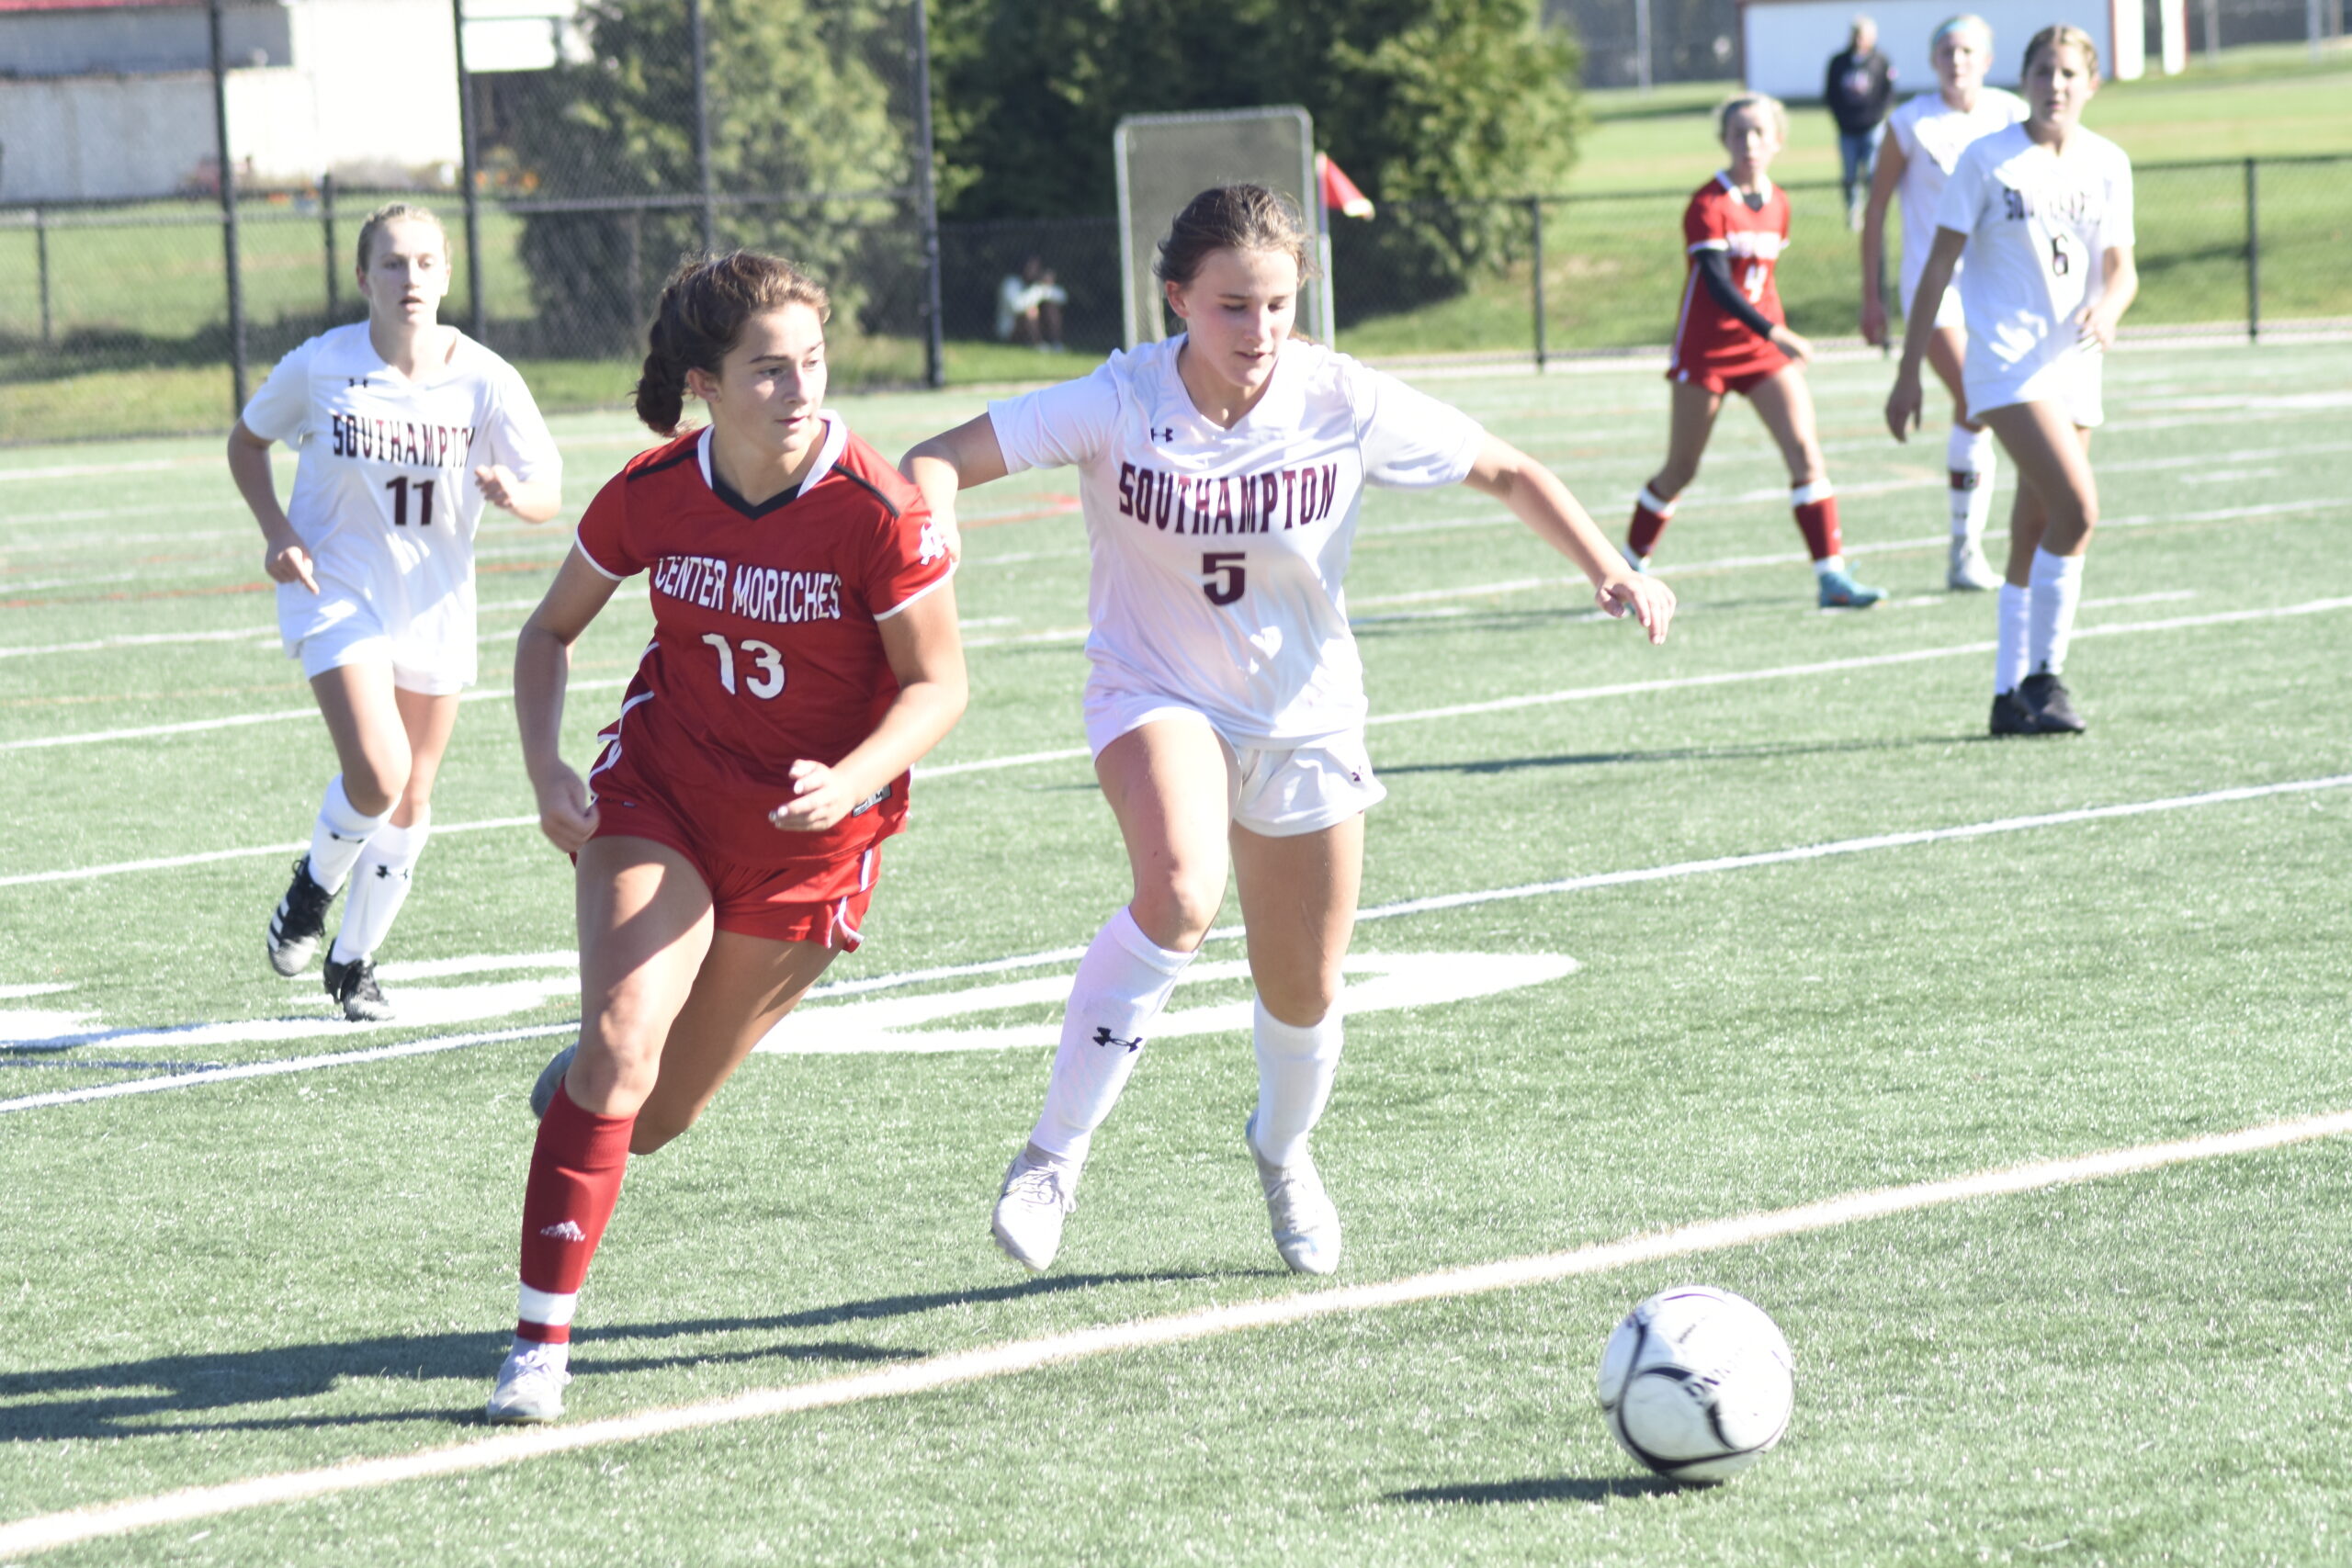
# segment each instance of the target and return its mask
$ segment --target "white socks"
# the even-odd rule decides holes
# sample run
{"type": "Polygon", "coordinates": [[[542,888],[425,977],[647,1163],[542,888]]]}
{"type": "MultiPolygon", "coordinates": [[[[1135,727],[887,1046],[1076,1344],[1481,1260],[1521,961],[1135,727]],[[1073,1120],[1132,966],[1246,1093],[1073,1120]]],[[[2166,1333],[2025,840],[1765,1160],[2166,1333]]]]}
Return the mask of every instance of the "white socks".
{"type": "Polygon", "coordinates": [[[1123,908],[1097,934],[1078,967],[1043,1110],[1029,1142],[1054,1162],[1073,1169],[1083,1164],[1094,1131],[1107,1118],[1130,1076],[1152,1020],[1158,1015],[1193,954],[1160,948],[1141,931],[1128,909],[1123,908]]]}
{"type": "Polygon", "coordinates": [[[1947,463],[1951,480],[1950,494],[1951,537],[1973,544],[1983,539],[1992,502],[1997,460],[1997,445],[1990,430],[1973,431],[1956,422],[1950,429],[1947,445],[1947,463]]]}
{"type": "Polygon", "coordinates": [[[314,826],[309,862],[311,877],[330,893],[340,891],[366,844],[389,820],[390,812],[371,817],[357,812],[345,795],[340,773],[330,784],[314,826]]]}
{"type": "Polygon", "coordinates": [[[2056,557],[2042,549],[2037,549],[2030,569],[2031,593],[2029,626],[2028,661],[2030,672],[2057,674],[2063,668],[2081,593],[2085,557],[2056,557]]]}
{"type": "Polygon", "coordinates": [[[1306,1153],[1308,1135],[1326,1108],[1341,1054],[1343,1036],[1340,1008],[1337,1000],[1318,1023],[1303,1027],[1282,1022],[1268,1011],[1261,999],[1255,1004],[1253,1040],[1260,1075],[1259,1100],[1251,1128],[1256,1152],[1271,1165],[1283,1168],[1295,1163],[1306,1153]]]}
{"type": "Polygon", "coordinates": [[[2028,672],[2029,612],[2032,598],[2031,591],[2004,581],[1998,591],[1996,647],[1996,695],[2013,693],[2028,672]]]}
{"type": "Polygon", "coordinates": [[[389,932],[410,891],[413,869],[430,836],[430,817],[421,814],[419,821],[404,829],[388,824],[379,829],[368,841],[354,869],[344,920],[328,956],[334,962],[346,963],[373,954],[389,932]]]}

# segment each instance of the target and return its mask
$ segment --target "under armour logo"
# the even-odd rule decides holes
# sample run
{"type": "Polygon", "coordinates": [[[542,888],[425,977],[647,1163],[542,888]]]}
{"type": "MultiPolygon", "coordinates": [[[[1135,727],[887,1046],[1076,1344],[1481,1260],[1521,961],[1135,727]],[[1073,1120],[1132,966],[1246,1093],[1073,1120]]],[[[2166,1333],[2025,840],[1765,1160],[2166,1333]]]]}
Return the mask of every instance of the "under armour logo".
{"type": "Polygon", "coordinates": [[[1149,432],[1150,438],[1156,443],[1172,443],[1176,435],[1175,427],[1150,427],[1149,432]]]}
{"type": "Polygon", "coordinates": [[[584,1242],[586,1238],[583,1229],[574,1221],[565,1220],[556,1224],[542,1228],[538,1234],[543,1236],[575,1243],[584,1242]]]}
{"type": "Polygon", "coordinates": [[[1119,1045],[1131,1054],[1139,1050],[1145,1040],[1142,1036],[1127,1039],[1115,1036],[1105,1025],[1097,1028],[1092,1042],[1101,1046],[1119,1045]]]}
{"type": "Polygon", "coordinates": [[[934,523],[925,522],[920,532],[918,552],[918,565],[924,565],[949,554],[943,536],[934,523]]]}
{"type": "Polygon", "coordinates": [[[347,388],[367,389],[370,386],[368,378],[364,376],[357,378],[346,378],[347,388]]]}

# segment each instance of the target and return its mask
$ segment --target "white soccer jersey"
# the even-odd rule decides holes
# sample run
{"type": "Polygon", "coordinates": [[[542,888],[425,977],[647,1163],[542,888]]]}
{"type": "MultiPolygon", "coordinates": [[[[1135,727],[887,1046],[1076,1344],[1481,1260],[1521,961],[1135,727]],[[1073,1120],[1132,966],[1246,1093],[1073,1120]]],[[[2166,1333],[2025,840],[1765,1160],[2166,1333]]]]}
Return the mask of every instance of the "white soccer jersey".
{"type": "Polygon", "coordinates": [[[1962,286],[1970,334],[1965,375],[1972,407],[1990,408],[2038,397],[2036,377],[2096,369],[2096,344],[2086,348],[2074,315],[2103,297],[2105,252],[2134,246],[2132,180],[2129,158],[2110,141],[2077,127],[2063,158],[2016,125],[1986,136],[1968,146],[1950,176],[1937,217],[1938,226],[1968,234],[1967,268],[1962,286]]]}
{"type": "Polygon", "coordinates": [[[1897,191],[1902,224],[1901,287],[1906,311],[1933,242],[1942,192],[1961,153],[1976,140],[2026,119],[2029,108],[2021,98],[2005,89],[1981,87],[1974,107],[1964,111],[1951,107],[1936,91],[1910,98],[1889,118],[1888,131],[1902,152],[1905,163],[1897,191]]]}
{"type": "Polygon", "coordinates": [[[286,513],[311,557],[322,593],[315,600],[300,583],[277,585],[289,654],[322,606],[338,597],[359,600],[397,640],[417,650],[441,649],[471,682],[475,623],[472,544],[485,502],[472,468],[503,463],[525,482],[560,479],[560,457],[521,377],[500,356],[459,333],[447,361],[412,382],[382,361],[361,321],[311,338],[283,357],[243,412],[243,423],[256,435],[288,444],[299,457],[286,513]]]}
{"type": "Polygon", "coordinates": [[[1165,695],[1197,708],[1237,747],[1295,747],[1357,731],[1367,715],[1361,666],[1341,593],[1365,482],[1406,490],[1458,483],[1471,472],[1484,433],[1468,416],[1325,346],[1288,340],[1260,402],[1228,431],[1199,413],[1177,374],[1183,336],[1117,354],[1086,378],[989,404],[989,416],[1009,470],[1076,465],[1091,556],[1089,653],[1095,687],[1165,695]]]}

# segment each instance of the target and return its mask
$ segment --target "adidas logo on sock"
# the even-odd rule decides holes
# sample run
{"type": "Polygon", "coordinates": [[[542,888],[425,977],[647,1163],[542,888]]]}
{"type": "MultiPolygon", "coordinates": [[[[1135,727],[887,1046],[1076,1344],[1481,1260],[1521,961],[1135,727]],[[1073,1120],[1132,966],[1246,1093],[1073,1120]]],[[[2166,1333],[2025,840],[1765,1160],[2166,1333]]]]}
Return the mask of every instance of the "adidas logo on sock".
{"type": "Polygon", "coordinates": [[[566,1220],[556,1224],[542,1228],[538,1234],[543,1236],[577,1243],[585,1241],[585,1233],[575,1221],[566,1220]]]}

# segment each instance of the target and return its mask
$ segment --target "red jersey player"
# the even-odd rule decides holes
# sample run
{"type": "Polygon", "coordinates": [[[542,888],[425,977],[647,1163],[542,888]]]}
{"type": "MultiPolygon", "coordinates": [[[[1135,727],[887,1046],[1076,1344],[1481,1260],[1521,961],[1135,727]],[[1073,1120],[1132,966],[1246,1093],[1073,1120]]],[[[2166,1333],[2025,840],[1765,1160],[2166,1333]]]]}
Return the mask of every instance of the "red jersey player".
{"type": "Polygon", "coordinates": [[[1771,184],[1766,170],[1787,139],[1787,111],[1770,96],[1747,93],[1726,101],[1718,113],[1719,129],[1731,165],[1693,196],[1682,220],[1690,268],[1667,378],[1673,384],[1669,452],[1665,464],[1638,495],[1628,536],[1627,557],[1645,568],[1681,492],[1694,478],[1725,393],[1745,394],[1781,450],[1792,481],[1792,503],[1816,573],[1819,605],[1825,608],[1865,608],[1883,595],[1855,582],[1843,558],[1834,491],[1826,475],[1810,392],[1802,369],[1812,353],[1808,342],[1787,327],[1775,284],[1776,263],[1788,243],[1791,209],[1785,194],[1771,184]]]}
{"type": "Polygon", "coordinates": [[[548,838],[575,857],[582,994],[581,1040],[551,1061],[532,1098],[542,1114],[526,1191],[517,1335],[488,1406],[494,1422],[542,1422],[560,1415],[572,1308],[632,1153],[650,1153],[686,1129],[747,1054],[813,984],[837,952],[855,949],[883,840],[903,824],[910,766],[952,728],[967,700],[947,540],[914,488],[822,405],[826,293],[782,260],[739,253],[684,264],[664,288],[636,400],[640,418],[673,440],[630,461],[582,514],[576,546],[517,642],[515,692],[524,750],[548,838]],[[585,781],[560,761],[558,743],[571,647],[626,577],[646,572],[657,630],[585,781]],[[708,426],[674,434],[686,391],[708,403],[708,426]]]}

